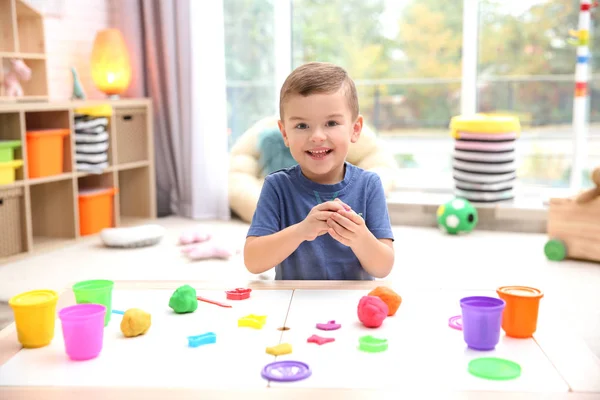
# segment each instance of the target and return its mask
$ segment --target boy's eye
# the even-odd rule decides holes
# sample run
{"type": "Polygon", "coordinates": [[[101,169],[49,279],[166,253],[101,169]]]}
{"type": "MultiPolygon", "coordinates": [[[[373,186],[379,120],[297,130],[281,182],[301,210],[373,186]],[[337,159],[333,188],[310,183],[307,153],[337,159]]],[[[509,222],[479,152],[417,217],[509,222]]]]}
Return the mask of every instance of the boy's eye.
{"type": "Polygon", "coordinates": [[[332,127],[332,126],[336,126],[339,124],[335,121],[328,121],[327,124],[327,126],[332,127]]]}
{"type": "Polygon", "coordinates": [[[303,123],[300,123],[295,126],[296,129],[305,129],[307,128],[307,124],[303,123]]]}

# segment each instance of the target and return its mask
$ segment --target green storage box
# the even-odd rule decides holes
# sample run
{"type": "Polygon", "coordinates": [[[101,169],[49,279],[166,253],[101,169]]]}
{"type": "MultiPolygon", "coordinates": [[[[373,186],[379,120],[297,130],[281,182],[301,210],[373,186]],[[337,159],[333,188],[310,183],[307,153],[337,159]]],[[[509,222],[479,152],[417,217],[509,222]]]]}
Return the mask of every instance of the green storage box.
{"type": "Polygon", "coordinates": [[[14,160],[14,150],[22,145],[20,140],[0,140],[0,162],[9,162],[14,160]]]}

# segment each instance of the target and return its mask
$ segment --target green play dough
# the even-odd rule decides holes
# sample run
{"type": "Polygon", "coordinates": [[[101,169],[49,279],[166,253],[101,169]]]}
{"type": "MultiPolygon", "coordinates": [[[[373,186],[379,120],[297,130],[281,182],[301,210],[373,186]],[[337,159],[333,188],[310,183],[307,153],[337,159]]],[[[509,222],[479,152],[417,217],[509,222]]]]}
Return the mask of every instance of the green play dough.
{"type": "Polygon", "coordinates": [[[178,288],[173,294],[170,299],[169,303],[169,307],[173,309],[177,313],[190,313],[195,311],[198,306],[198,302],[196,293],[195,289],[188,285],[185,285],[178,288]]]}
{"type": "Polygon", "coordinates": [[[492,357],[487,357],[485,358],[477,358],[469,362],[468,371],[473,375],[482,378],[493,380],[508,380],[518,378],[521,374],[521,369],[520,365],[512,361],[504,359],[492,357]]]}

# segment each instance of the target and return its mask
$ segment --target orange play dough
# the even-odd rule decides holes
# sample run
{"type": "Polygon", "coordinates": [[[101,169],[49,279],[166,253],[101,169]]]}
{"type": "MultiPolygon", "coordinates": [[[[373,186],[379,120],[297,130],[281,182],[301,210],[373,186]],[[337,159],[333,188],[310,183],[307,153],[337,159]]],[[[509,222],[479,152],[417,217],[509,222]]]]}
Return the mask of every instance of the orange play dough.
{"type": "Polygon", "coordinates": [[[388,287],[382,286],[378,286],[367,294],[370,296],[377,296],[387,304],[388,308],[388,316],[393,316],[401,305],[402,300],[401,296],[388,287]]]}

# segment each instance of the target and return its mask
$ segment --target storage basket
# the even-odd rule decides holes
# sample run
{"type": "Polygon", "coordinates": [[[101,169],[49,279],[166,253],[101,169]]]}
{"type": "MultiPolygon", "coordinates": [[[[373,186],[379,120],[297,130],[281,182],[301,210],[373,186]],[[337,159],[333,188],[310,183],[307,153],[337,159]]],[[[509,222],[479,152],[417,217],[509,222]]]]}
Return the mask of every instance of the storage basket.
{"type": "Polygon", "coordinates": [[[27,131],[27,152],[28,174],[29,178],[34,178],[57,175],[64,173],[64,138],[70,134],[69,129],[48,129],[44,130],[33,130],[27,131]]]}
{"type": "Polygon", "coordinates": [[[99,232],[105,228],[109,228],[114,226],[114,196],[117,191],[115,188],[100,188],[92,189],[80,190],[78,197],[79,213],[80,235],[83,236],[94,234],[99,232]]]}
{"type": "Polygon", "coordinates": [[[145,108],[115,108],[115,117],[116,131],[120,133],[117,136],[117,158],[119,164],[148,160],[148,144],[146,131],[147,129],[147,124],[146,120],[147,116],[145,108]]]}
{"type": "Polygon", "coordinates": [[[16,182],[16,172],[18,168],[22,167],[24,161],[20,160],[14,160],[12,161],[4,162],[0,162],[0,186],[10,184],[16,182]]]}
{"type": "Polygon", "coordinates": [[[3,162],[13,161],[15,158],[15,150],[21,147],[21,140],[0,140],[0,163],[3,162]]]}
{"type": "Polygon", "coordinates": [[[23,188],[12,188],[10,189],[0,189],[0,218],[2,230],[0,234],[0,257],[6,257],[24,252],[25,247],[24,242],[25,235],[24,226],[23,188]]]}

